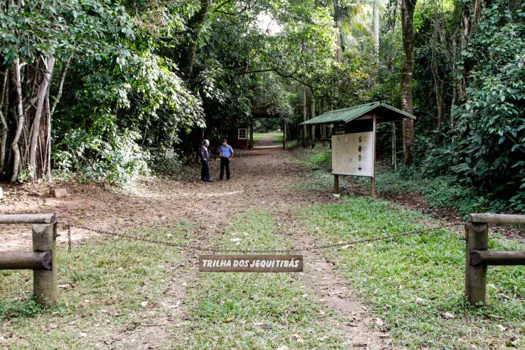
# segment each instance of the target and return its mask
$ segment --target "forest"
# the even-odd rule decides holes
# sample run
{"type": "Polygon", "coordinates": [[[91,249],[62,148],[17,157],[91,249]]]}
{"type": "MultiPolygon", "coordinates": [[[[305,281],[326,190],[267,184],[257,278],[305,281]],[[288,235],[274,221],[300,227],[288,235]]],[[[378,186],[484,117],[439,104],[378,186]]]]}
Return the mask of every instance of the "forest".
{"type": "Polygon", "coordinates": [[[381,147],[385,154],[394,153],[396,173],[435,178],[443,177],[473,194],[473,208],[501,212],[524,212],[525,204],[525,5],[519,0],[51,0],[5,0],[0,2],[0,180],[16,183],[46,181],[66,175],[82,181],[124,186],[141,174],[175,174],[193,160],[203,137],[218,141],[233,125],[250,124],[255,111],[262,109],[288,125],[290,137],[306,139],[298,124],[326,111],[379,100],[418,116],[417,120],[382,128],[381,147]],[[390,144],[392,132],[398,142],[390,144]]]}

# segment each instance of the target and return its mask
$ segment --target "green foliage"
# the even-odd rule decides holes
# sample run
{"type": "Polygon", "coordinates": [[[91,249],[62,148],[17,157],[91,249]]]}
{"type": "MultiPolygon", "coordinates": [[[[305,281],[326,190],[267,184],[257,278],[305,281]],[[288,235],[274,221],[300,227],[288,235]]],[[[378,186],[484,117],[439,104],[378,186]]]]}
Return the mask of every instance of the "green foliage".
{"type": "MultiPolygon", "coordinates": [[[[55,165],[60,171],[80,172],[80,179],[122,185],[132,180],[139,174],[147,170],[148,150],[155,149],[162,153],[172,150],[179,141],[179,134],[192,128],[204,126],[202,104],[200,98],[187,88],[186,83],[178,76],[175,64],[169,59],[161,57],[156,52],[158,43],[152,40],[153,33],[167,35],[170,31],[183,26],[183,21],[172,12],[182,4],[173,2],[169,4],[163,3],[142,13],[135,21],[132,16],[121,9],[119,21],[114,21],[106,30],[123,31],[130,35],[111,38],[105,35],[106,45],[104,50],[87,50],[83,56],[74,56],[65,82],[64,93],[55,120],[53,135],[59,142],[55,143],[55,165]],[[162,14],[175,22],[155,24],[152,18],[162,14]],[[77,160],[74,155],[81,155],[77,160]]],[[[189,13],[195,9],[189,6],[189,13]]]]}
{"type": "Polygon", "coordinates": [[[330,150],[328,150],[328,151],[316,153],[306,158],[305,163],[308,166],[312,168],[316,168],[327,169],[331,168],[332,154],[330,150]]]}
{"type": "Polygon", "coordinates": [[[8,4],[4,3],[0,4],[0,45],[4,65],[9,66],[16,57],[30,61],[40,56],[48,56],[51,52],[60,58],[68,57],[73,54],[102,57],[110,45],[116,43],[122,38],[134,39],[134,33],[131,28],[125,9],[116,2],[110,1],[76,0],[54,0],[45,6],[29,1],[12,1],[8,4]]]}
{"type": "Polygon", "coordinates": [[[183,167],[184,163],[181,158],[174,150],[168,149],[165,150],[159,149],[155,150],[150,150],[150,156],[148,160],[148,164],[150,168],[155,174],[162,175],[171,175],[175,174],[180,173],[183,167]]]}
{"type": "Polygon", "coordinates": [[[109,137],[111,142],[80,129],[75,129],[64,135],[63,139],[56,146],[55,159],[57,170],[79,173],[80,181],[91,181],[97,183],[105,183],[120,186],[125,186],[135,179],[138,175],[147,173],[148,169],[147,164],[148,155],[137,145],[136,140],[140,137],[135,133],[129,131],[123,134],[114,134],[109,137]]]}
{"type": "Polygon", "coordinates": [[[421,193],[428,202],[431,207],[451,208],[457,211],[464,217],[472,213],[486,211],[488,207],[488,199],[472,187],[459,183],[454,175],[427,176],[417,168],[409,168],[401,166],[398,170],[394,172],[388,168],[379,168],[376,177],[376,188],[380,191],[395,193],[406,193],[417,192],[421,193]]]}
{"type": "Polygon", "coordinates": [[[9,319],[21,317],[28,318],[34,317],[42,311],[42,307],[32,299],[25,299],[27,300],[18,301],[12,302],[14,301],[3,300],[0,304],[0,321],[10,320],[9,319]]]}
{"type": "Polygon", "coordinates": [[[522,102],[525,98],[525,73],[523,52],[525,52],[525,3],[514,11],[510,10],[506,0],[486,6],[482,12],[479,27],[472,38],[469,46],[462,54],[464,61],[475,61],[467,92],[467,101],[457,109],[456,115],[461,136],[458,140],[457,150],[460,161],[454,170],[468,181],[493,196],[502,199],[508,199],[509,209],[519,212],[525,209],[525,128],[525,106],[522,102]]]}

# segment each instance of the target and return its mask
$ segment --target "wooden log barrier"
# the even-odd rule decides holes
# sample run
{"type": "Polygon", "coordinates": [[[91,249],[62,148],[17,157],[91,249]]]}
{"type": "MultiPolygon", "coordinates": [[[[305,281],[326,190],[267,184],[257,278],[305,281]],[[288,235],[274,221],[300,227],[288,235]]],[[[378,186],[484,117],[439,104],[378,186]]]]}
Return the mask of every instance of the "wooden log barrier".
{"type": "Polygon", "coordinates": [[[0,252],[0,270],[21,269],[46,270],[52,270],[52,251],[44,252],[17,252],[0,252]]]}
{"type": "Polygon", "coordinates": [[[502,251],[488,250],[488,224],[512,224],[516,225],[525,224],[525,215],[481,214],[470,214],[469,221],[466,226],[466,258],[465,281],[465,292],[468,302],[473,305],[486,304],[486,278],[488,265],[525,265],[525,251],[502,251]]]}
{"type": "Polygon", "coordinates": [[[36,301],[40,304],[46,306],[56,305],[58,292],[57,283],[57,271],[55,250],[56,246],[56,218],[54,214],[18,214],[16,215],[0,215],[0,224],[32,224],[33,252],[4,252],[0,253],[0,269],[33,269],[33,291],[36,301]]]}
{"type": "Polygon", "coordinates": [[[483,251],[475,250],[471,252],[471,265],[475,266],[482,265],[525,265],[525,251],[505,251],[485,250],[483,251]]]}
{"type": "Polygon", "coordinates": [[[0,215],[0,224],[50,224],[55,222],[56,218],[55,214],[13,214],[11,215],[0,215]]]}
{"type": "Polygon", "coordinates": [[[469,221],[473,223],[498,224],[505,224],[516,225],[525,224],[525,215],[498,214],[483,213],[479,214],[469,214],[469,221]]]}

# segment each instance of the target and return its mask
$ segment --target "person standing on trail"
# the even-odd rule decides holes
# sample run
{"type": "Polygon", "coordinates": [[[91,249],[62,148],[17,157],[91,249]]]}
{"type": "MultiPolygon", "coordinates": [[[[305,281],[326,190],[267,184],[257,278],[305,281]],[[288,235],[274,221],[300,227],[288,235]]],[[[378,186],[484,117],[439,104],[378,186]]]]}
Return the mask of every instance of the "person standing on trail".
{"type": "Polygon", "coordinates": [[[201,181],[206,182],[211,182],[210,177],[210,170],[209,166],[210,156],[208,149],[209,145],[209,141],[207,139],[203,140],[200,152],[201,162],[202,166],[201,171],[201,181]]]}
{"type": "Polygon", "coordinates": [[[227,139],[223,139],[222,141],[222,145],[220,147],[220,173],[219,180],[223,180],[224,176],[224,170],[226,170],[226,180],[230,180],[230,172],[229,163],[230,159],[232,159],[234,155],[234,151],[232,147],[227,143],[227,139]]]}

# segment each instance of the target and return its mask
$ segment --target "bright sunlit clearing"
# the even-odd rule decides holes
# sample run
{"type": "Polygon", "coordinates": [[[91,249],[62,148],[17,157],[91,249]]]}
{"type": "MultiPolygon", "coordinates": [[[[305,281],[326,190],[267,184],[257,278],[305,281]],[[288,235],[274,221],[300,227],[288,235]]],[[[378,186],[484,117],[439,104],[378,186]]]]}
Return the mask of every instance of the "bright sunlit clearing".
{"type": "Polygon", "coordinates": [[[260,14],[259,14],[257,19],[256,26],[268,35],[274,35],[280,32],[282,29],[278,22],[277,21],[271,14],[264,12],[260,14]]]}

